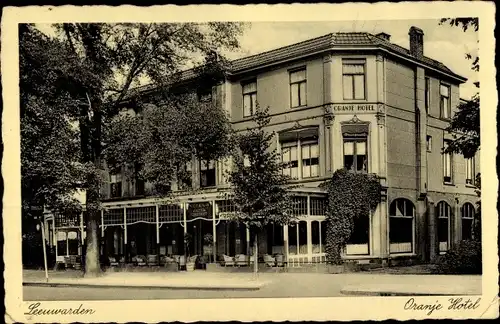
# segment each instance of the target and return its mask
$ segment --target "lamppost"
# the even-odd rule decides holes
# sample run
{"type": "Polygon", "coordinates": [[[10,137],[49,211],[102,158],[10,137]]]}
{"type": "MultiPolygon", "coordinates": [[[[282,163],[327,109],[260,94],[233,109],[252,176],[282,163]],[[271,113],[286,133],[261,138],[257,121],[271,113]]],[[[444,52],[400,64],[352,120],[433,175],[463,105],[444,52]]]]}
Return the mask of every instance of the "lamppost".
{"type": "Polygon", "coordinates": [[[37,231],[40,230],[41,230],[42,238],[42,245],[44,261],[44,266],[46,282],[49,282],[48,275],[47,256],[46,249],[45,235],[44,222],[43,216],[40,217],[36,216],[35,215],[35,220],[39,220],[41,224],[37,224],[36,227],[37,231]]]}

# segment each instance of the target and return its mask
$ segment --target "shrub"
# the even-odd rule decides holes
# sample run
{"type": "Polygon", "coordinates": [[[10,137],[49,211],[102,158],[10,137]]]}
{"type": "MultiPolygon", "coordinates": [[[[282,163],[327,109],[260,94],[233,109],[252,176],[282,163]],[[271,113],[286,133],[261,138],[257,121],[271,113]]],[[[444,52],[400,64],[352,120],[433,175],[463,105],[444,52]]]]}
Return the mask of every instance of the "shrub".
{"type": "Polygon", "coordinates": [[[436,273],[445,274],[482,274],[482,255],[481,242],[474,240],[464,240],[451,249],[444,255],[439,258],[437,262],[436,273]]]}

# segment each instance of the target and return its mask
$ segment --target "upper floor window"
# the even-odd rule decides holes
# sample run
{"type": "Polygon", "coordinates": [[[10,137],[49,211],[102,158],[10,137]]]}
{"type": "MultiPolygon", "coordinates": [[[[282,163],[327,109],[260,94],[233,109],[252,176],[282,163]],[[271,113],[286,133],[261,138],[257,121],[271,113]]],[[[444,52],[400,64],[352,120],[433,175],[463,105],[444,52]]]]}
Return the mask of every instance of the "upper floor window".
{"type": "Polygon", "coordinates": [[[208,103],[212,101],[212,88],[210,87],[205,87],[198,89],[197,93],[198,99],[201,102],[208,102],[208,103]]]}
{"type": "Polygon", "coordinates": [[[192,186],[192,162],[188,162],[183,165],[179,167],[178,166],[177,174],[178,186],[180,190],[182,190],[193,187],[192,186]]]}
{"type": "Polygon", "coordinates": [[[200,187],[212,187],[216,185],[216,176],[215,161],[211,160],[213,161],[201,161],[200,164],[200,187]]]}
{"type": "Polygon", "coordinates": [[[475,159],[473,158],[469,158],[465,160],[466,162],[466,184],[474,184],[475,168],[475,159]]]}
{"type": "Polygon", "coordinates": [[[446,85],[441,84],[440,87],[440,101],[441,117],[446,119],[451,118],[451,112],[450,91],[450,87],[446,85]]]}
{"type": "Polygon", "coordinates": [[[254,81],[250,82],[249,82],[242,84],[243,104],[243,116],[246,117],[254,115],[255,111],[256,111],[257,97],[257,83],[254,81]]]}
{"type": "Polygon", "coordinates": [[[367,146],[368,124],[347,124],[342,126],[343,142],[343,149],[344,167],[345,169],[357,172],[368,172],[368,154],[367,146]]]}
{"type": "Polygon", "coordinates": [[[432,150],[432,136],[428,135],[426,137],[426,148],[428,152],[431,152],[432,150]]]}
{"type": "Polygon", "coordinates": [[[145,195],[145,182],[139,175],[140,172],[142,168],[142,165],[138,163],[136,163],[135,166],[135,194],[136,196],[145,195]]]}
{"type": "Polygon", "coordinates": [[[344,100],[365,100],[365,60],[348,60],[350,61],[343,60],[343,96],[344,100]]]}
{"type": "Polygon", "coordinates": [[[425,77],[425,109],[427,113],[429,112],[430,102],[430,79],[429,77],[425,77]]]}
{"type": "Polygon", "coordinates": [[[122,196],[122,180],[121,175],[119,172],[118,174],[114,174],[110,175],[110,197],[113,198],[117,198],[122,196]]]}
{"type": "Polygon", "coordinates": [[[283,172],[291,177],[295,179],[301,179],[317,177],[319,176],[319,148],[317,132],[318,128],[309,128],[302,131],[285,133],[280,135],[282,161],[286,163],[287,165],[283,172]]]}
{"type": "MultiPolygon", "coordinates": [[[[443,179],[444,183],[452,183],[452,153],[443,152],[443,179]]],[[[444,145],[444,150],[449,146],[449,142],[445,140],[444,145]]]]}
{"type": "Polygon", "coordinates": [[[306,86],[307,82],[306,77],[306,70],[305,68],[293,71],[290,72],[290,90],[291,106],[292,108],[304,106],[306,105],[306,86]]]}

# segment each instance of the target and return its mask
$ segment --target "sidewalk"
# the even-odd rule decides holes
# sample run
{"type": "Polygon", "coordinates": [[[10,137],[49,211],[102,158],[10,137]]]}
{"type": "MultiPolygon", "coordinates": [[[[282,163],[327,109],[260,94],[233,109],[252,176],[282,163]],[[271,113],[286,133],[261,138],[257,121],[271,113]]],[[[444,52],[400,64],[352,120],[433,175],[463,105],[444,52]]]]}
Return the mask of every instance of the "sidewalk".
{"type": "Polygon", "coordinates": [[[421,295],[425,296],[434,295],[439,295],[443,296],[452,295],[481,295],[482,287],[482,277],[479,275],[429,275],[425,274],[419,275],[400,274],[402,275],[392,274],[366,274],[364,278],[360,278],[354,282],[350,280],[345,280],[345,284],[341,290],[342,295],[386,296],[406,296],[421,295]]]}
{"type": "Polygon", "coordinates": [[[102,277],[92,278],[84,278],[81,271],[73,271],[49,272],[49,280],[47,283],[44,271],[37,271],[23,270],[23,286],[68,287],[91,287],[108,288],[113,287],[117,288],[178,289],[217,290],[257,290],[264,286],[267,282],[258,277],[248,274],[244,276],[227,276],[227,274],[203,272],[199,271],[190,272],[154,273],[149,272],[139,273],[130,272],[112,273],[103,273],[102,277]]]}

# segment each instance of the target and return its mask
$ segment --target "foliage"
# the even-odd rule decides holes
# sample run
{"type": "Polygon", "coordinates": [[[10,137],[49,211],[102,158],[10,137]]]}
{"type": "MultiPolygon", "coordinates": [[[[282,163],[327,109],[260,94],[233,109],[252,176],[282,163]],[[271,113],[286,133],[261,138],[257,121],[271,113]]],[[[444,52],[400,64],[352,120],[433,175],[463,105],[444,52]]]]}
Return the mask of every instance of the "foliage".
{"type": "Polygon", "coordinates": [[[232,192],[230,197],[234,202],[238,211],[234,216],[235,220],[244,224],[251,229],[258,231],[269,223],[286,224],[294,220],[293,211],[292,195],[289,189],[293,188],[289,185],[290,177],[282,173],[286,166],[281,159],[276,149],[271,149],[274,133],[267,133],[264,128],[269,124],[270,120],[268,109],[261,109],[257,105],[257,111],[253,117],[256,127],[248,129],[237,137],[238,149],[233,152],[233,167],[229,174],[229,181],[232,185],[232,192]]]}
{"type": "MultiPolygon", "coordinates": [[[[293,201],[290,182],[290,177],[283,173],[286,164],[281,162],[281,158],[276,149],[271,147],[275,134],[267,132],[265,128],[269,123],[271,118],[268,113],[268,108],[262,109],[257,105],[256,113],[252,118],[257,127],[249,128],[243,133],[237,136],[238,148],[232,153],[233,166],[228,175],[232,190],[228,197],[234,202],[237,211],[233,216],[234,220],[245,225],[254,237],[254,260],[258,260],[258,235],[267,224],[288,224],[296,219],[293,212],[293,201]]],[[[254,271],[257,272],[257,262],[254,262],[254,271]]]]}
{"type": "Polygon", "coordinates": [[[327,215],[326,219],[327,223],[326,246],[327,262],[333,264],[342,264],[341,254],[342,250],[346,245],[354,229],[354,220],[361,217],[369,217],[369,215],[377,206],[381,199],[381,187],[379,179],[374,175],[363,173],[357,173],[343,169],[340,169],[335,172],[330,180],[323,185],[328,194],[327,215]]]}
{"type": "Polygon", "coordinates": [[[168,194],[173,180],[186,178],[191,176],[183,166],[192,161],[193,157],[204,161],[217,160],[227,156],[232,149],[232,131],[228,120],[223,110],[209,102],[201,102],[193,95],[180,95],[165,102],[162,106],[146,105],[139,115],[122,114],[111,123],[108,128],[108,145],[106,151],[107,165],[113,169],[118,169],[125,164],[139,164],[141,168],[136,175],[153,184],[155,189],[155,193],[162,195],[168,194]]]}
{"type": "MultiPolygon", "coordinates": [[[[460,102],[447,130],[452,133],[454,138],[446,150],[446,152],[450,152],[463,154],[465,158],[473,157],[480,148],[480,97],[478,92],[469,100],[464,102],[460,102]]],[[[460,26],[465,33],[469,28],[473,28],[476,33],[479,28],[479,23],[478,18],[443,18],[440,22],[441,25],[448,22],[452,26],[460,26]]],[[[479,72],[479,57],[466,52],[466,58],[472,61],[472,70],[479,72]]],[[[473,84],[479,89],[479,81],[473,84]]]]}
{"type": "MultiPolygon", "coordinates": [[[[481,200],[479,199],[476,204],[477,208],[475,210],[473,230],[473,236],[474,240],[481,242],[482,238],[481,221],[481,200]]],[[[477,188],[476,189],[476,193],[480,199],[481,195],[481,173],[478,173],[476,177],[475,184],[477,188]]]]}
{"type": "MultiPolygon", "coordinates": [[[[97,236],[100,202],[100,176],[103,170],[103,150],[106,146],[107,140],[102,128],[116,115],[125,99],[130,97],[131,88],[139,84],[142,79],[152,83],[152,87],[161,86],[173,80],[176,72],[190,66],[194,66],[207,55],[219,54],[221,50],[231,50],[238,47],[238,37],[241,32],[240,24],[235,23],[215,22],[202,24],[188,23],[159,24],[103,23],[67,23],[54,25],[57,33],[56,37],[42,36],[52,43],[60,44],[59,48],[46,52],[51,61],[47,64],[39,64],[30,66],[39,76],[48,75],[47,84],[66,94],[68,109],[72,113],[70,119],[78,120],[79,159],[83,165],[94,165],[89,172],[82,172],[81,181],[87,195],[87,236],[86,273],[99,273],[97,236]],[[46,72],[48,66],[57,78],[46,72]]],[[[72,144],[66,137],[55,138],[62,149],[72,144]]],[[[40,156],[33,156],[35,161],[44,161],[40,156]]],[[[37,84],[26,77],[27,84],[37,84]]],[[[69,156],[60,153],[57,158],[69,156]]],[[[24,69],[22,73],[28,73],[31,69],[24,69]]],[[[22,97],[24,103],[30,97],[22,97]]],[[[66,116],[54,113],[50,116],[66,116]]],[[[30,142],[26,148],[33,147],[30,142]]],[[[29,47],[26,52],[33,51],[29,47]]],[[[40,136],[34,133],[32,137],[40,136]]],[[[87,170],[82,166],[81,171],[87,170]]]]}
{"type": "Polygon", "coordinates": [[[452,248],[444,255],[439,258],[437,264],[436,272],[443,274],[482,274],[482,255],[481,242],[474,240],[464,240],[459,242],[459,244],[452,248]]]}
{"type": "Polygon", "coordinates": [[[69,210],[78,210],[82,207],[73,195],[80,186],[83,174],[83,168],[78,162],[80,157],[79,148],[78,133],[74,126],[76,120],[72,115],[76,109],[77,103],[71,97],[70,93],[59,85],[64,81],[61,77],[58,66],[62,65],[63,57],[67,54],[59,41],[50,39],[30,25],[20,25],[19,30],[20,103],[21,133],[21,168],[22,198],[23,214],[30,215],[32,206],[45,207],[55,212],[63,213],[69,210]]]}

